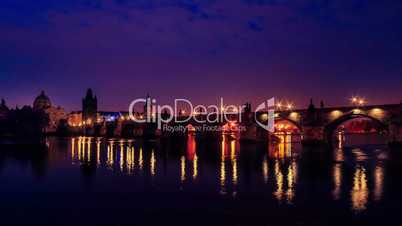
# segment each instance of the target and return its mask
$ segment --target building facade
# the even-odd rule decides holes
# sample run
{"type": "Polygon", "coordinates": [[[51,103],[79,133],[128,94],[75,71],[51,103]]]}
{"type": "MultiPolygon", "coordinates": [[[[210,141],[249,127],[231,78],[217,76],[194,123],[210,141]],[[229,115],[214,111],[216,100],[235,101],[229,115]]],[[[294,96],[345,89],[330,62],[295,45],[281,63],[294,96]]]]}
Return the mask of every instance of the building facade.
{"type": "Polygon", "coordinates": [[[39,96],[35,98],[33,105],[33,110],[36,111],[43,111],[48,115],[49,119],[49,123],[45,130],[48,133],[53,133],[57,131],[59,125],[62,120],[67,120],[67,115],[64,109],[58,106],[59,107],[53,107],[49,97],[46,95],[44,91],[42,91],[39,96]]]}

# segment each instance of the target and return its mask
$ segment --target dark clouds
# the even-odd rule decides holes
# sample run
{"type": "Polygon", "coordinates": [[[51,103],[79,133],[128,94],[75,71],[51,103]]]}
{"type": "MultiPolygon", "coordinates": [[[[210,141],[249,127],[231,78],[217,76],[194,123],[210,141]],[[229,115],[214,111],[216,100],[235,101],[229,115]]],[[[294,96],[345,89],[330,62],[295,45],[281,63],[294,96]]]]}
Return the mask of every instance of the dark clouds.
{"type": "Polygon", "coordinates": [[[352,0],[348,1],[334,0],[156,0],[1,0],[0,8],[0,81],[8,81],[0,84],[0,96],[4,96],[15,104],[22,100],[17,93],[26,98],[22,103],[29,103],[39,90],[46,89],[62,104],[70,108],[77,108],[84,89],[93,86],[102,99],[103,108],[125,107],[131,98],[150,92],[167,102],[174,96],[187,96],[198,101],[211,101],[221,95],[235,102],[239,102],[271,96],[287,96],[302,105],[312,96],[325,99],[334,105],[345,103],[340,97],[359,92],[376,102],[397,101],[402,95],[401,90],[392,88],[401,83],[402,35],[402,5],[401,1],[352,0]],[[374,87],[379,94],[370,96],[374,87]]]}

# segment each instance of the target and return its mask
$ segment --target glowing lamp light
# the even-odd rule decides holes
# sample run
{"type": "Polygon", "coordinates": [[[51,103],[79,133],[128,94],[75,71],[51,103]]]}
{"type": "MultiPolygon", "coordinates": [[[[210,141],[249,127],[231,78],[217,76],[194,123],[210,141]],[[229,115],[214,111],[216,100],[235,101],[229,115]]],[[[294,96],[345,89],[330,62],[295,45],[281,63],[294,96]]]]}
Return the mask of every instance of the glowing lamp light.
{"type": "Polygon", "coordinates": [[[265,121],[268,120],[269,115],[265,113],[261,115],[261,120],[265,121]]]}
{"type": "Polygon", "coordinates": [[[361,110],[359,109],[353,109],[352,112],[354,114],[361,114],[361,110]]]}
{"type": "Polygon", "coordinates": [[[288,102],[286,106],[287,110],[291,110],[294,109],[294,105],[290,102],[289,103],[288,102]]]}
{"type": "Polygon", "coordinates": [[[364,105],[367,103],[365,99],[360,97],[352,97],[351,100],[352,104],[355,105],[363,106],[364,105]]]}

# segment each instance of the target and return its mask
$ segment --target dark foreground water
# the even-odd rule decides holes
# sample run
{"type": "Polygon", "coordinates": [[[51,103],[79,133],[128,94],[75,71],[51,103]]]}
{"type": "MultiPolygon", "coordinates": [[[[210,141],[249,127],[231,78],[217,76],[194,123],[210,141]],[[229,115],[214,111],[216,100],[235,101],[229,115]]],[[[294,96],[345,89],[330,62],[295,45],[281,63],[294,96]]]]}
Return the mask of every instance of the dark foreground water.
{"type": "Polygon", "coordinates": [[[388,225],[401,225],[402,205],[401,183],[402,167],[394,160],[380,138],[374,135],[356,135],[343,137],[333,150],[303,149],[299,143],[286,143],[269,147],[261,145],[243,144],[227,139],[222,142],[197,142],[191,135],[187,140],[148,144],[137,141],[119,140],[101,140],[94,138],[48,139],[49,149],[48,154],[30,154],[30,150],[15,152],[0,149],[0,225],[209,225],[388,225]]]}

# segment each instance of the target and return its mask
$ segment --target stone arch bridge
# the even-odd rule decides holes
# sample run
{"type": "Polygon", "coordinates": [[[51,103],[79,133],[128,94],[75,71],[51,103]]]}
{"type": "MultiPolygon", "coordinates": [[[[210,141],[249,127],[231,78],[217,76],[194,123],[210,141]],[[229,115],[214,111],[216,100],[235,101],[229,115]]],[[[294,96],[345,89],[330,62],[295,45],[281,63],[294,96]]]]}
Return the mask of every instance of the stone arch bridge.
{"type": "MultiPolygon", "coordinates": [[[[387,135],[390,141],[395,141],[402,142],[402,104],[375,105],[367,106],[349,106],[343,107],[317,108],[311,103],[307,109],[294,110],[290,111],[275,111],[275,122],[286,121],[295,126],[303,136],[303,140],[308,141],[330,141],[335,130],[342,124],[350,120],[358,118],[364,118],[372,121],[380,131],[384,131],[387,135]]],[[[267,125],[269,116],[267,112],[245,112],[240,115],[233,115],[229,118],[233,125],[228,124],[228,122],[220,123],[200,123],[205,115],[195,116],[195,119],[180,123],[173,123],[165,124],[173,128],[187,128],[186,132],[192,131],[188,126],[199,128],[221,128],[218,132],[205,130],[201,132],[197,132],[200,136],[209,137],[219,137],[225,126],[236,127],[243,127],[239,132],[241,140],[258,141],[266,141],[272,138],[271,134],[260,126],[258,122],[267,125]],[[241,122],[238,118],[241,117],[241,122]]],[[[135,137],[139,136],[152,137],[183,135],[183,130],[177,131],[164,131],[158,129],[156,123],[136,123],[130,120],[118,120],[115,122],[101,125],[95,130],[91,132],[100,135],[135,137]]]]}
{"type": "Polygon", "coordinates": [[[377,105],[365,106],[351,106],[343,107],[317,108],[312,104],[306,109],[291,111],[282,111],[276,113],[276,120],[278,121],[282,120],[287,121],[297,127],[304,136],[304,140],[317,141],[331,141],[332,136],[339,126],[348,121],[359,118],[371,120],[379,132],[380,131],[386,133],[390,141],[402,141],[402,103],[400,104],[377,105]]]}

